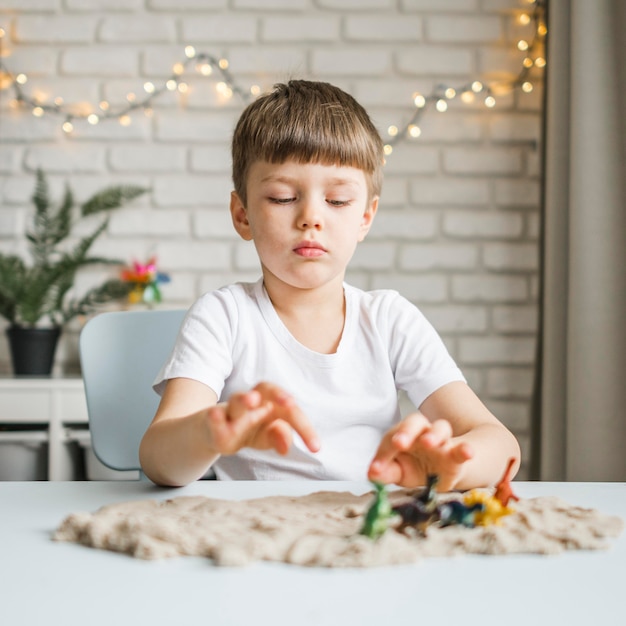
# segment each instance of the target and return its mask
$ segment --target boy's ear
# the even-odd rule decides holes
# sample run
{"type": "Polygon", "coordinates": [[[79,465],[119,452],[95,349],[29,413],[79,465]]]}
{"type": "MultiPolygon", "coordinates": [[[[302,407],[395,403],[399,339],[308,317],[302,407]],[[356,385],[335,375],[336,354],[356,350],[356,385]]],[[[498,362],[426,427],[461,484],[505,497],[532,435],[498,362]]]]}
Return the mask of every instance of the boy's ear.
{"type": "Polygon", "coordinates": [[[369,231],[371,227],[378,208],[379,198],[378,196],[374,196],[367,207],[363,215],[360,230],[358,241],[360,242],[364,240],[369,231]]]}
{"type": "Polygon", "coordinates": [[[238,194],[234,191],[231,192],[230,207],[231,216],[234,227],[237,232],[244,240],[248,241],[252,240],[252,236],[249,223],[247,217],[247,212],[238,194]]]}

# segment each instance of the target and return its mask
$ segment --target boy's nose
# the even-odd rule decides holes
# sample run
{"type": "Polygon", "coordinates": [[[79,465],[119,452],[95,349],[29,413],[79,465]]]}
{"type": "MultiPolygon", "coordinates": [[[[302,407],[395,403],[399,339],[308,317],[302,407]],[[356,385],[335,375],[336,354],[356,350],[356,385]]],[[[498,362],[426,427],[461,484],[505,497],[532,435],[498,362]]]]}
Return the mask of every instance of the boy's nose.
{"type": "Polygon", "coordinates": [[[297,218],[298,228],[305,229],[311,228],[318,229],[322,227],[322,219],[320,213],[313,203],[307,203],[302,206],[297,218]]]}

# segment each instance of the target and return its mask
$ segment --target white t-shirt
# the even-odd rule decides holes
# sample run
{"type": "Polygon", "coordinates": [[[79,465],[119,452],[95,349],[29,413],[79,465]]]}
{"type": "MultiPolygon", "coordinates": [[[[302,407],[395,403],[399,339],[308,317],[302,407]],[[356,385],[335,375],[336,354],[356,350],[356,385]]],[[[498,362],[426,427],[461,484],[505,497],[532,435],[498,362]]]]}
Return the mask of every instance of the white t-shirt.
{"type": "Polygon", "coordinates": [[[465,380],[435,330],[416,307],[395,291],[381,290],[366,292],[345,284],[346,320],[337,353],[321,354],[306,348],[293,337],[275,311],[261,280],[255,283],[237,283],[206,294],[199,298],[187,313],[172,353],[155,379],[155,389],[161,394],[167,379],[182,377],[198,380],[214,390],[221,402],[234,393],[249,390],[261,381],[272,382],[289,392],[315,428],[321,443],[320,452],[310,453],[297,434],[288,455],[245,448],[234,455],[220,457],[213,467],[219,479],[271,480],[295,478],[333,480],[366,480],[367,470],[385,432],[400,419],[398,390],[403,389],[417,407],[433,392],[448,382],[465,380]]]}

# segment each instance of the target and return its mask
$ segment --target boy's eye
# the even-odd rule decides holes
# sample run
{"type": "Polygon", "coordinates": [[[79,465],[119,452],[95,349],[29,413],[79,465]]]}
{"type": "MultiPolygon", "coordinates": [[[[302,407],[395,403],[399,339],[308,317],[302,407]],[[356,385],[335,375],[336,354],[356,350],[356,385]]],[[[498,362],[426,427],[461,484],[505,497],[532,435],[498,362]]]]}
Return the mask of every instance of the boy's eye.
{"type": "Polygon", "coordinates": [[[351,203],[347,200],[341,200],[327,199],[327,203],[335,207],[341,207],[349,205],[351,203]]]}
{"type": "Polygon", "coordinates": [[[269,201],[276,204],[288,204],[295,201],[295,198],[290,197],[286,198],[281,198],[271,197],[270,196],[269,201]]]}

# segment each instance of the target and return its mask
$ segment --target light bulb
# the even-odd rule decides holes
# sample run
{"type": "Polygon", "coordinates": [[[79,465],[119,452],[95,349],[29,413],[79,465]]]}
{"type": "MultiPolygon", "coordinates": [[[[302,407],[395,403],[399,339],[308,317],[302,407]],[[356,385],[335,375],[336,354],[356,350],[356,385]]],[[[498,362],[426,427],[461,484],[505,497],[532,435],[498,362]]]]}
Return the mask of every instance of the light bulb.
{"type": "Polygon", "coordinates": [[[131,119],[129,115],[123,115],[119,117],[119,122],[122,126],[126,127],[130,126],[131,122],[131,119]]]}
{"type": "Polygon", "coordinates": [[[169,91],[173,91],[176,90],[177,86],[177,81],[173,79],[171,79],[166,82],[166,87],[169,91]]]}
{"type": "Polygon", "coordinates": [[[144,92],[152,94],[155,90],[155,86],[152,82],[148,81],[144,83],[144,92]]]}
{"type": "Polygon", "coordinates": [[[461,101],[467,104],[471,103],[474,101],[475,97],[474,93],[471,91],[465,91],[461,93],[461,101]]]}
{"type": "Polygon", "coordinates": [[[261,89],[259,85],[253,85],[250,87],[250,91],[251,95],[255,96],[255,97],[259,95],[261,93],[261,89]]]}
{"type": "Polygon", "coordinates": [[[448,107],[448,105],[446,101],[442,99],[438,99],[440,100],[437,100],[436,105],[435,104],[437,111],[444,113],[443,112],[447,111],[448,107]]]}
{"type": "Polygon", "coordinates": [[[66,133],[71,133],[73,130],[73,124],[68,120],[64,122],[62,126],[62,130],[66,133]]]}
{"type": "Polygon", "coordinates": [[[23,85],[27,83],[28,79],[28,78],[25,74],[21,73],[16,76],[15,80],[18,84],[23,85]]]}
{"type": "Polygon", "coordinates": [[[474,93],[478,93],[482,91],[483,89],[483,84],[479,81],[474,81],[471,86],[471,88],[474,93]]]}
{"type": "Polygon", "coordinates": [[[413,98],[414,103],[417,108],[423,108],[426,104],[426,100],[424,96],[418,93],[414,95],[414,100],[413,98]]]}
{"type": "Polygon", "coordinates": [[[523,40],[519,40],[517,44],[517,48],[521,51],[525,51],[528,50],[529,46],[529,44],[526,40],[522,39],[523,40]]]}
{"type": "Polygon", "coordinates": [[[456,91],[454,88],[450,87],[445,90],[445,97],[448,99],[453,99],[456,95],[456,91]]]}
{"type": "Polygon", "coordinates": [[[227,59],[225,58],[221,58],[218,63],[219,67],[223,70],[227,69],[229,67],[229,63],[227,59]]]}
{"type": "Polygon", "coordinates": [[[44,113],[44,109],[42,107],[38,106],[37,106],[33,108],[32,112],[35,117],[42,117],[44,113]]]}
{"type": "Polygon", "coordinates": [[[421,134],[422,132],[420,127],[416,125],[409,125],[408,129],[408,133],[410,137],[414,138],[418,138],[421,134]]]}
{"type": "Polygon", "coordinates": [[[521,87],[522,89],[525,93],[529,93],[533,91],[533,86],[531,82],[526,81],[526,82],[523,83],[521,87]]]}
{"type": "Polygon", "coordinates": [[[384,147],[384,154],[387,156],[391,155],[392,151],[393,153],[393,148],[391,145],[387,144],[384,147]]]}
{"type": "Polygon", "coordinates": [[[196,51],[194,47],[190,45],[189,45],[185,47],[185,55],[190,59],[195,57],[196,55],[196,51]]]}
{"type": "Polygon", "coordinates": [[[485,106],[489,108],[493,108],[495,106],[496,102],[495,98],[492,96],[487,96],[484,101],[485,106]]]}
{"type": "Polygon", "coordinates": [[[100,119],[98,115],[91,113],[87,118],[88,123],[92,125],[97,125],[100,119]]]}
{"type": "Polygon", "coordinates": [[[394,125],[392,125],[388,127],[387,131],[389,136],[393,137],[397,136],[398,132],[398,127],[394,125]]]}

